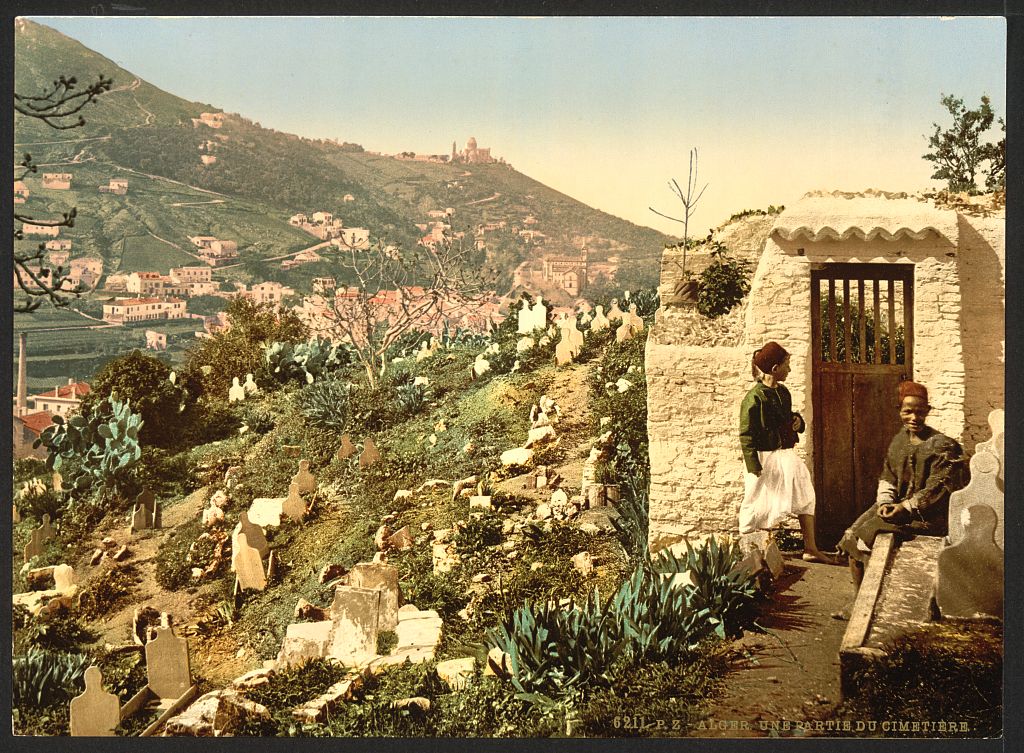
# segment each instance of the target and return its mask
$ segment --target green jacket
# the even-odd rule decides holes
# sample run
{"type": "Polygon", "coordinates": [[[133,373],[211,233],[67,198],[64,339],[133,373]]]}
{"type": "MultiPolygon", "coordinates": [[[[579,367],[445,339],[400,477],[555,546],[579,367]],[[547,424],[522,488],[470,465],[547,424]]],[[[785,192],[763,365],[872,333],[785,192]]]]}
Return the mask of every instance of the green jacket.
{"type": "MultiPolygon", "coordinates": [[[[748,392],[741,404],[740,411],[740,443],[747,472],[760,473],[762,467],[757,455],[757,451],[767,451],[793,447],[798,440],[796,433],[792,428],[792,418],[800,414],[792,412],[792,398],[787,388],[781,384],[774,388],[767,387],[759,381],[748,392]]],[[[801,416],[798,432],[804,431],[805,424],[801,416]]]]}

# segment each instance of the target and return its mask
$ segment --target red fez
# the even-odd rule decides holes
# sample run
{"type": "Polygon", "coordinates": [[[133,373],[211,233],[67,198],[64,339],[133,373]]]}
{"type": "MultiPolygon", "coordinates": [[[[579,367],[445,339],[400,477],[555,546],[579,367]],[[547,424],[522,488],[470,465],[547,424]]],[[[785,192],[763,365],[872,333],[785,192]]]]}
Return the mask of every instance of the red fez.
{"type": "Polygon", "coordinates": [[[905,398],[912,396],[922,398],[927,404],[928,400],[928,392],[924,385],[911,381],[907,380],[899,383],[899,396],[901,404],[905,398]]]}
{"type": "Polygon", "coordinates": [[[783,347],[776,342],[770,341],[755,353],[753,359],[755,365],[765,374],[769,374],[775,366],[780,365],[786,358],[789,354],[783,347]]]}

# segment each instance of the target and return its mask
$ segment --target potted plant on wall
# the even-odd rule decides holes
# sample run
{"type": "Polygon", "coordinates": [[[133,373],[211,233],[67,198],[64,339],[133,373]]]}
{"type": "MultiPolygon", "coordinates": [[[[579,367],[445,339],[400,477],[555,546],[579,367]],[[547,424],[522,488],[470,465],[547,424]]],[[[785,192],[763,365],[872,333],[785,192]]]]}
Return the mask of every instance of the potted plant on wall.
{"type": "Polygon", "coordinates": [[[669,187],[683,205],[684,210],[682,219],[671,216],[649,207],[655,214],[683,225],[683,240],[675,244],[666,244],[665,248],[680,248],[683,253],[682,263],[675,262],[680,268],[682,276],[673,289],[672,303],[692,306],[697,304],[700,285],[687,268],[687,253],[691,245],[688,233],[689,222],[696,206],[708,184],[706,184],[697,192],[698,158],[698,150],[694,147],[690,152],[689,170],[686,190],[682,188],[674,178],[669,181],[669,187]]]}

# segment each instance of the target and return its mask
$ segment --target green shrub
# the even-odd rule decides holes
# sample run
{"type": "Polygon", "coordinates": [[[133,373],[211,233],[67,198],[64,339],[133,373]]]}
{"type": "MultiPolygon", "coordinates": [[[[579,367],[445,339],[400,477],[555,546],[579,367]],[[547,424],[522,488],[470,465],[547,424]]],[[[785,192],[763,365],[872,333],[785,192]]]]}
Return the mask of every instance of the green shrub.
{"type": "Polygon", "coordinates": [[[241,422],[246,431],[252,434],[261,435],[269,433],[275,426],[275,415],[270,411],[258,405],[247,404],[242,408],[241,415],[241,422]]]}
{"type": "Polygon", "coordinates": [[[392,630],[378,632],[376,647],[376,653],[383,656],[391,654],[398,644],[398,636],[396,632],[392,630]]]}
{"type": "Polygon", "coordinates": [[[141,487],[150,489],[157,496],[167,498],[182,496],[195,490],[198,486],[195,463],[189,452],[173,453],[157,447],[143,447],[140,460],[135,472],[136,481],[141,487]]]}
{"type": "Polygon", "coordinates": [[[727,313],[739,303],[750,290],[749,273],[749,266],[747,262],[731,258],[726,247],[716,240],[712,245],[710,254],[713,261],[700,275],[701,283],[697,303],[697,311],[706,318],[716,318],[727,313]]]}
{"type": "Polygon", "coordinates": [[[69,701],[71,697],[81,691],[81,680],[85,671],[94,661],[86,654],[64,652],[38,648],[32,648],[22,655],[14,657],[12,667],[13,694],[12,701],[14,706],[43,708],[69,701]]]}
{"type": "Polygon", "coordinates": [[[286,734],[297,727],[290,715],[294,707],[317,697],[348,674],[348,670],[341,665],[325,659],[313,659],[302,664],[290,666],[273,674],[268,683],[248,690],[247,698],[268,708],[272,715],[270,720],[249,719],[242,725],[237,734],[256,736],[272,736],[286,734]]]}
{"type": "Polygon", "coordinates": [[[30,646],[61,651],[68,651],[80,645],[92,642],[97,634],[82,622],[79,616],[62,612],[46,618],[32,619],[22,625],[22,632],[18,637],[17,643],[22,644],[26,649],[30,646]]]}
{"type": "Polygon", "coordinates": [[[164,540],[159,549],[155,558],[155,578],[158,584],[169,591],[181,589],[191,583],[191,568],[199,564],[193,562],[191,548],[203,531],[200,519],[195,519],[172,530],[164,540]]]}
{"type": "Polygon", "coordinates": [[[122,564],[113,567],[92,581],[80,597],[80,612],[86,619],[93,620],[99,619],[110,613],[118,605],[128,600],[134,591],[139,581],[139,577],[133,565],[122,564]]]}
{"type": "Polygon", "coordinates": [[[81,414],[87,415],[102,409],[101,405],[111,397],[130,404],[134,412],[139,414],[142,420],[137,437],[140,443],[146,446],[173,448],[181,446],[185,431],[191,417],[191,409],[201,389],[200,384],[185,373],[177,374],[175,382],[170,381],[171,366],[159,357],[135,349],[130,353],[111,359],[95,375],[91,381],[91,391],[82,399],[81,414]]]}
{"type": "Polygon", "coordinates": [[[999,737],[1003,730],[1002,680],[1003,676],[1003,626],[994,622],[972,621],[966,622],[927,624],[894,638],[882,656],[854,674],[853,684],[858,692],[842,704],[831,718],[852,719],[905,719],[954,720],[968,724],[969,732],[900,732],[894,728],[883,734],[895,737],[937,737],[942,735],[961,737],[999,737]]]}
{"type": "Polygon", "coordinates": [[[52,520],[56,520],[67,503],[67,495],[56,491],[49,487],[40,479],[33,479],[25,482],[18,492],[16,498],[16,505],[21,513],[41,521],[44,515],[49,515],[52,520]]]}
{"type": "MultiPolygon", "coordinates": [[[[216,333],[211,337],[195,341],[186,354],[186,367],[190,371],[201,375],[203,394],[226,400],[233,377],[243,378],[248,373],[259,375],[264,364],[263,345],[272,342],[300,342],[307,338],[308,330],[295,313],[290,311],[279,312],[273,305],[262,305],[245,298],[235,298],[228,305],[226,311],[231,325],[229,329],[216,333]]],[[[259,384],[269,387],[277,383],[263,376],[259,384]]]]}
{"type": "Polygon", "coordinates": [[[323,379],[315,382],[302,390],[301,397],[302,413],[311,427],[341,434],[347,429],[349,420],[349,385],[341,380],[331,379],[323,379]]]}
{"type": "Polygon", "coordinates": [[[486,548],[495,546],[503,542],[502,527],[504,518],[500,515],[493,513],[470,518],[459,530],[455,538],[455,547],[457,552],[465,557],[480,552],[486,548]]]}
{"type": "Polygon", "coordinates": [[[396,407],[397,396],[394,387],[385,385],[374,388],[362,385],[355,385],[349,393],[349,412],[351,424],[368,433],[374,433],[382,431],[396,423],[399,419],[396,407]]]}
{"type": "Polygon", "coordinates": [[[574,734],[590,737],[682,737],[688,734],[693,723],[701,718],[701,711],[720,683],[728,668],[728,663],[722,652],[708,645],[690,654],[686,663],[674,665],[665,662],[637,665],[621,662],[611,668],[612,682],[606,687],[594,688],[576,711],[577,724],[574,734]]]}
{"type": "Polygon", "coordinates": [[[406,420],[412,418],[421,411],[426,404],[426,388],[422,385],[407,384],[396,387],[396,407],[399,420],[406,420]]]}
{"type": "Polygon", "coordinates": [[[466,687],[434,699],[437,710],[435,734],[440,737],[464,738],[470,737],[550,737],[560,733],[559,728],[539,713],[533,705],[515,696],[507,683],[492,677],[476,677],[466,687]]]}
{"type": "Polygon", "coordinates": [[[185,439],[187,445],[192,447],[226,439],[235,436],[242,424],[241,411],[233,406],[217,400],[204,400],[195,406],[191,419],[186,429],[185,439]]]}

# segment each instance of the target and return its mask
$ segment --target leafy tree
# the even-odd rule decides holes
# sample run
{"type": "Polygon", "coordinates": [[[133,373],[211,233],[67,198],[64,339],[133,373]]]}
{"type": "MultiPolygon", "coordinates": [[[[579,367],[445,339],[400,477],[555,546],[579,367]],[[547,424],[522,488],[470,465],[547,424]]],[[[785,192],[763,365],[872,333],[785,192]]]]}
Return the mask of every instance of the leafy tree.
{"type": "Polygon", "coordinates": [[[931,178],[946,181],[950,192],[973,192],[978,190],[977,181],[978,174],[987,163],[985,187],[991,190],[1002,186],[1005,182],[1005,121],[1001,118],[997,119],[1004,134],[1003,139],[995,144],[983,141],[983,137],[991,128],[996,119],[988,95],[981,95],[981,105],[975,109],[968,109],[961,98],[951,95],[943,95],[940,102],[953,119],[952,125],[945,129],[937,123],[933,123],[934,133],[927,139],[931,151],[923,155],[923,159],[933,162],[937,166],[931,178]]]}
{"type": "Polygon", "coordinates": [[[199,384],[187,385],[185,375],[171,383],[171,367],[156,356],[136,350],[128,354],[109,360],[94,376],[90,393],[82,401],[82,412],[88,411],[113,395],[130,402],[133,410],[141,414],[144,424],[138,436],[142,445],[166,448],[177,446],[188,419],[186,412],[194,404],[199,391],[199,384]]]}
{"type": "Polygon", "coordinates": [[[226,398],[234,376],[244,380],[246,373],[257,373],[264,362],[263,345],[273,342],[299,342],[308,339],[308,329],[292,311],[279,311],[272,306],[258,304],[247,298],[234,298],[226,309],[230,327],[225,331],[216,333],[210,338],[197,341],[189,350],[186,357],[187,370],[202,373],[203,391],[208,395],[216,395],[226,398]]]}
{"type": "MultiPolygon", "coordinates": [[[[111,88],[112,80],[101,75],[96,82],[82,90],[77,90],[77,78],[62,76],[38,95],[31,96],[14,93],[14,109],[18,115],[39,120],[58,131],[82,127],[85,122],[79,111],[111,88]]],[[[79,286],[74,286],[62,267],[50,268],[45,262],[45,244],[41,242],[33,252],[22,252],[15,249],[13,253],[15,276],[18,286],[24,294],[24,299],[13,307],[16,312],[30,312],[38,308],[45,299],[57,307],[67,306],[72,296],[77,298],[83,292],[79,286]]],[[[59,219],[42,219],[19,213],[14,213],[14,222],[44,227],[73,227],[77,209],[72,208],[59,219]]],[[[28,152],[18,164],[22,170],[15,180],[21,180],[30,173],[36,173],[39,169],[28,152]]],[[[14,227],[14,241],[24,240],[23,227],[14,227]]]]}
{"type": "Polygon", "coordinates": [[[200,295],[188,299],[186,306],[188,312],[206,316],[210,316],[224,310],[227,305],[227,301],[223,298],[219,296],[209,295],[200,295]]]}

